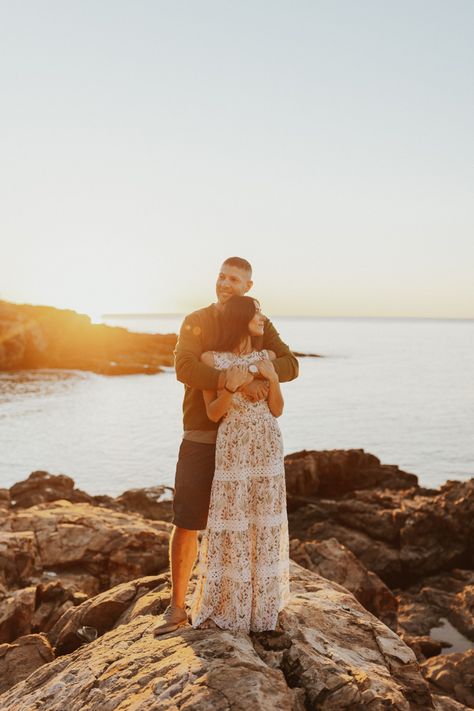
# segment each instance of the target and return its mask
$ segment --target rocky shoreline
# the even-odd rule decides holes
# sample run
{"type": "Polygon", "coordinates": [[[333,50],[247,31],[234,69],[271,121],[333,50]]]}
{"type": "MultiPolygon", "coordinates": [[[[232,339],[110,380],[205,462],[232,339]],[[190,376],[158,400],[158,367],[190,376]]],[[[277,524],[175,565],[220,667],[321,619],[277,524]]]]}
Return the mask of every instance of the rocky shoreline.
{"type": "Polygon", "coordinates": [[[285,458],[291,545],[291,598],[275,632],[246,635],[216,629],[196,630],[189,626],[177,633],[154,639],[152,632],[156,617],[168,604],[170,591],[168,560],[171,511],[170,490],[165,487],[130,490],[117,497],[92,496],[76,488],[70,477],[39,471],[8,489],[0,489],[0,705],[1,711],[123,709],[184,709],[188,711],[236,709],[325,709],[421,709],[456,710],[474,708],[474,481],[448,482],[439,489],[420,488],[416,477],[361,450],[301,451],[285,458]],[[449,647],[449,636],[457,646],[449,647]]]}
{"type": "Polygon", "coordinates": [[[160,372],[163,366],[173,366],[173,351],[178,337],[174,334],[159,334],[133,333],[124,328],[91,323],[89,316],[71,310],[25,304],[15,304],[0,300],[0,371],[46,368],[72,369],[88,371],[106,375],[118,375],[142,373],[151,374],[160,372]]]}

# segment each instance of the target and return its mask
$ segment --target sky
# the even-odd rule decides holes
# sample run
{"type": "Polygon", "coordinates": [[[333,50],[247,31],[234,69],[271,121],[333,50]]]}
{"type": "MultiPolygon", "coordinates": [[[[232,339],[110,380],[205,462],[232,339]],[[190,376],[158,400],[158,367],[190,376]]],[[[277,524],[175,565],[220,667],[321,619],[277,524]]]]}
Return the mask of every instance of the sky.
{"type": "Polygon", "coordinates": [[[182,313],[209,304],[214,298],[214,281],[222,260],[233,255],[246,257],[254,266],[254,293],[267,313],[283,315],[474,318],[474,141],[473,50],[474,4],[471,0],[213,0],[59,0],[0,2],[0,298],[19,303],[47,304],[91,314],[146,312],[182,313]]]}

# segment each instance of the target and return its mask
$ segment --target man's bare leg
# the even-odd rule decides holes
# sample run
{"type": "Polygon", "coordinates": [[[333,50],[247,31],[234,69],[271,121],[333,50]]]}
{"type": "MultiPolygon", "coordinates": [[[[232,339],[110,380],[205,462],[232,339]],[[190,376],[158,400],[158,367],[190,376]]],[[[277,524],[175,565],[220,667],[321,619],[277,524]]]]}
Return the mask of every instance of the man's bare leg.
{"type": "Polygon", "coordinates": [[[197,531],[185,529],[175,526],[172,533],[170,543],[170,564],[172,579],[172,603],[182,608],[185,608],[185,599],[193,566],[197,556],[197,531]]]}
{"type": "Polygon", "coordinates": [[[188,622],[187,613],[185,609],[185,599],[190,577],[197,553],[197,531],[184,529],[175,526],[171,535],[169,548],[172,579],[172,594],[170,603],[161,616],[159,621],[153,632],[156,637],[176,630],[182,625],[188,622]]]}

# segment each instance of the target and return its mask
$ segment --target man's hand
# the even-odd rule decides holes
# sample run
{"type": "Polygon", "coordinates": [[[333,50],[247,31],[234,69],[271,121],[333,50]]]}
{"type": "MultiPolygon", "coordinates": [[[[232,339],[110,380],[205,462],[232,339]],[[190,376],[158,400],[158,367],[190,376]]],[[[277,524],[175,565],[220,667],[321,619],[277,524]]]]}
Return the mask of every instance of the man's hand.
{"type": "Polygon", "coordinates": [[[269,385],[267,381],[262,379],[255,379],[247,385],[246,385],[241,388],[241,391],[250,401],[255,402],[267,399],[269,391],[269,385]]]}
{"type": "Polygon", "coordinates": [[[239,390],[247,385],[252,381],[253,377],[248,371],[247,367],[242,365],[235,365],[226,370],[226,378],[225,387],[233,391],[239,390]]]}
{"type": "Polygon", "coordinates": [[[259,372],[262,377],[271,382],[278,381],[278,376],[276,372],[272,362],[266,358],[265,360],[261,360],[256,363],[259,372]]]}

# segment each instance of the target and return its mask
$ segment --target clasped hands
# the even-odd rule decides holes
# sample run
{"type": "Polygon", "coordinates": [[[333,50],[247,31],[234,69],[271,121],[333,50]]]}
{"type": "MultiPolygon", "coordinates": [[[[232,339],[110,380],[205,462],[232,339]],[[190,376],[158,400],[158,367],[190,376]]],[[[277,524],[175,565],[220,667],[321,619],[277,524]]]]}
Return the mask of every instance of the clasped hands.
{"type": "Polygon", "coordinates": [[[254,378],[245,365],[233,366],[226,371],[226,387],[230,390],[237,390],[243,393],[250,401],[255,402],[267,399],[269,391],[270,381],[279,380],[272,362],[267,359],[254,362],[262,378],[254,378]]]}

